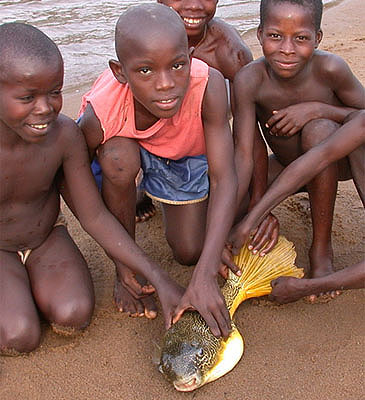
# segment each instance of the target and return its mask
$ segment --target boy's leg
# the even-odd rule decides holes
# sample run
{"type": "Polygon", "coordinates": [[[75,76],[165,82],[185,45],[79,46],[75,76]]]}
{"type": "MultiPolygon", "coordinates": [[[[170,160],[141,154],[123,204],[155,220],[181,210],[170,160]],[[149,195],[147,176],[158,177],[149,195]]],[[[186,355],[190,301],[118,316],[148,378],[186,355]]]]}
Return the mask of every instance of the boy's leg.
{"type": "MultiPolygon", "coordinates": [[[[102,189],[102,194],[106,205],[110,211],[122,224],[134,240],[135,236],[136,190],[136,178],[140,168],[140,162],[139,145],[135,140],[121,137],[114,137],[98,148],[98,158],[103,172],[102,189]]],[[[126,266],[113,260],[116,266],[116,280],[114,290],[114,301],[119,311],[124,312],[132,316],[141,316],[145,315],[148,318],[154,318],[157,314],[157,307],[151,294],[140,299],[133,291],[133,289],[128,283],[128,276],[135,275],[126,266]]],[[[145,277],[137,276],[138,281],[143,285],[146,283],[145,277]]]]}
{"type": "Polygon", "coordinates": [[[65,226],[56,226],[42,245],[32,251],[26,263],[34,299],[41,312],[51,324],[55,331],[66,334],[74,333],[87,327],[90,322],[94,308],[94,290],[89,270],[82,255],[70,236],[65,226]]]}
{"type": "Polygon", "coordinates": [[[193,265],[198,262],[203,246],[205,236],[208,199],[201,202],[183,205],[172,205],[163,203],[163,213],[164,217],[166,238],[173,252],[175,260],[184,265],[193,265]]]}
{"type": "Polygon", "coordinates": [[[25,352],[29,352],[38,347],[41,334],[39,319],[32,295],[27,272],[25,266],[21,264],[19,256],[15,253],[11,253],[0,250],[0,355],[14,355],[25,352]]]}
{"type": "MultiPolygon", "coordinates": [[[[333,272],[333,252],[331,242],[331,234],[334,208],[337,191],[338,172],[338,167],[337,163],[333,163],[307,184],[310,199],[313,230],[313,236],[311,248],[309,253],[310,261],[310,277],[316,278],[327,275],[333,272]]],[[[326,120],[315,120],[308,123],[302,130],[302,149],[305,152],[317,145],[338,129],[338,124],[332,121],[326,120]]]]}
{"type": "Polygon", "coordinates": [[[363,205],[365,208],[365,144],[363,144],[347,156],[349,160],[351,170],[351,174],[355,185],[363,205]]]}

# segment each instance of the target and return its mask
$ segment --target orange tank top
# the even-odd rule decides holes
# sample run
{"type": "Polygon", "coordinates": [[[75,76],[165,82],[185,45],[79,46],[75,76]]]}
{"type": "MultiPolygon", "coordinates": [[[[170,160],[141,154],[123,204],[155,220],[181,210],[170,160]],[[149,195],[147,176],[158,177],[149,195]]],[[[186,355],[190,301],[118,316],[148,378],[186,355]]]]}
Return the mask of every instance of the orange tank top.
{"type": "Polygon", "coordinates": [[[171,118],[159,120],[149,128],[142,131],[136,129],[133,96],[128,84],[122,84],[117,81],[110,69],[105,70],[94,83],[90,91],[83,96],[79,116],[83,113],[88,102],[90,103],[101,125],[104,135],[102,144],[112,137],[119,136],[137,139],[139,144],[149,152],[158,156],[176,160],[186,156],[195,156],[205,154],[205,142],[201,111],[203,98],[208,80],[209,68],[207,64],[199,60],[192,58],[189,86],[179,111],[171,118]]]}

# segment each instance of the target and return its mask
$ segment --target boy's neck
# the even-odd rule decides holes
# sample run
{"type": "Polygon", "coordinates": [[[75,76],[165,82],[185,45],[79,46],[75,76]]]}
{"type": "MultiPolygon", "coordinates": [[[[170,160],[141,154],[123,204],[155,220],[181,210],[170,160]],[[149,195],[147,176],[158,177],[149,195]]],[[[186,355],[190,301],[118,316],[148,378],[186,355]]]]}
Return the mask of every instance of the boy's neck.
{"type": "Polygon", "coordinates": [[[150,113],[144,108],[136,101],[134,99],[134,105],[135,123],[135,127],[136,129],[141,131],[149,129],[152,126],[159,120],[159,118],[150,113]]]}
{"type": "Polygon", "coordinates": [[[194,49],[196,49],[203,43],[206,38],[208,29],[208,25],[205,25],[203,33],[201,35],[192,37],[193,36],[189,36],[188,39],[188,43],[189,47],[194,47],[194,49]]]}

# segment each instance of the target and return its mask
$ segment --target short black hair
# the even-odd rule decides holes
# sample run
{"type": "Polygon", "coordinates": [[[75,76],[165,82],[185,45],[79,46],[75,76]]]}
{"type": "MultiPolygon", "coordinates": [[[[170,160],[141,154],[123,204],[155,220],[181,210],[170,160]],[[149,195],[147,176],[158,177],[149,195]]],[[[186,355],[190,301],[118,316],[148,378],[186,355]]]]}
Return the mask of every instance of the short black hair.
{"type": "Polygon", "coordinates": [[[163,32],[168,36],[171,31],[181,33],[181,37],[186,43],[186,47],[188,44],[187,37],[183,21],[176,11],[169,7],[159,3],[153,4],[143,4],[129,7],[118,19],[115,31],[115,47],[117,56],[120,62],[123,62],[123,53],[124,49],[139,40],[148,41],[150,36],[158,31],[163,32]]]}
{"type": "Polygon", "coordinates": [[[58,60],[63,63],[61,54],[56,44],[45,34],[37,28],[31,25],[22,23],[6,23],[1,25],[0,26],[0,76],[7,72],[11,66],[17,60],[31,60],[37,62],[43,62],[48,63],[58,59],[58,60]]]}
{"type": "Polygon", "coordinates": [[[299,5],[304,7],[308,7],[312,10],[313,23],[317,32],[321,29],[321,24],[323,9],[323,5],[322,0],[261,0],[260,7],[260,27],[263,28],[265,20],[267,15],[267,11],[270,4],[281,3],[287,2],[292,4],[299,5]]]}

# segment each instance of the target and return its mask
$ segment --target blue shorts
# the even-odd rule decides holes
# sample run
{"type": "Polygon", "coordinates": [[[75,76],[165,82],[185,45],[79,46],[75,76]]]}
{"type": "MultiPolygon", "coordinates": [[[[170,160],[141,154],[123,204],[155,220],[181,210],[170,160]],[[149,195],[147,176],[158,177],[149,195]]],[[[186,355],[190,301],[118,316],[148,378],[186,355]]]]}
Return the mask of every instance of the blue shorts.
{"type": "MultiPolygon", "coordinates": [[[[143,171],[143,178],[140,187],[150,198],[164,203],[177,205],[190,204],[203,201],[208,198],[209,190],[208,163],[205,155],[191,157],[187,157],[177,160],[172,160],[155,156],[144,149],[140,147],[141,166],[143,171]]],[[[101,190],[102,178],[102,171],[96,157],[91,164],[92,171],[99,190],[101,190]]]]}
{"type": "Polygon", "coordinates": [[[208,198],[209,190],[208,163],[205,155],[189,157],[184,157],[178,160],[173,160],[155,156],[140,146],[141,165],[143,172],[143,178],[141,184],[141,188],[145,191],[147,195],[153,199],[164,203],[180,205],[194,203],[203,201],[208,198]]]}

